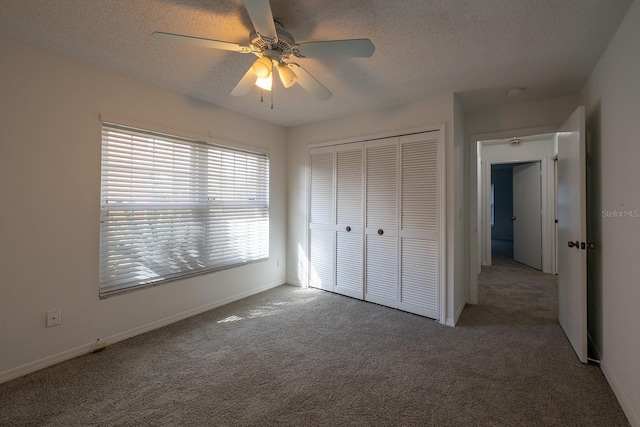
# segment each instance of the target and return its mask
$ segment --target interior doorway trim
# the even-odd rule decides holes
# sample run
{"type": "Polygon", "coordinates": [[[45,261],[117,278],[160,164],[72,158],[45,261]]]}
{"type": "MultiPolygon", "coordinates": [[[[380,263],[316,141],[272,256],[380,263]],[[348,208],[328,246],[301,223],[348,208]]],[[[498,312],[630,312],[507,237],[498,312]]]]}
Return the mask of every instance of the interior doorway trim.
{"type": "Polygon", "coordinates": [[[481,195],[482,213],[481,221],[482,227],[482,240],[484,244],[482,248],[482,265],[491,265],[492,255],[491,241],[490,206],[491,176],[492,166],[498,164],[515,164],[540,162],[541,166],[541,202],[542,236],[541,242],[542,254],[542,265],[541,270],[544,272],[552,272],[553,265],[552,260],[552,243],[549,239],[553,239],[552,233],[553,229],[553,214],[551,210],[555,205],[552,203],[554,194],[550,186],[554,185],[555,181],[551,175],[550,177],[553,155],[550,156],[521,156],[515,160],[501,161],[482,161],[482,191],[481,195]]]}
{"type": "Polygon", "coordinates": [[[478,304],[478,276],[481,270],[481,251],[479,234],[481,231],[480,219],[481,221],[481,190],[480,186],[481,182],[478,178],[478,173],[481,169],[479,152],[478,141],[513,137],[515,134],[519,137],[556,132],[560,124],[552,124],[543,126],[505,130],[470,135],[468,141],[471,155],[469,157],[469,198],[468,202],[470,207],[469,230],[469,289],[469,304],[478,304]]]}

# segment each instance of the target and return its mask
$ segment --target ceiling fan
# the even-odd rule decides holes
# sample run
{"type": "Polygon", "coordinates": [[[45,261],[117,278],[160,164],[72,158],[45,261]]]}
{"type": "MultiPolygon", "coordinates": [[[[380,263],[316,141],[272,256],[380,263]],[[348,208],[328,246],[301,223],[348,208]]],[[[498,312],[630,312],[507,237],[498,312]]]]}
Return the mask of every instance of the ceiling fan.
{"type": "Polygon", "coordinates": [[[241,45],[236,43],[162,32],[153,32],[152,36],[156,39],[236,52],[245,54],[250,53],[259,57],[231,92],[231,95],[240,96],[247,94],[254,85],[271,91],[274,67],[276,69],[284,87],[289,88],[297,83],[319,100],[329,100],[333,94],[297,63],[290,61],[294,58],[362,57],[371,57],[376,47],[369,39],[355,39],[296,43],[292,35],[278,22],[273,19],[269,0],[244,0],[244,4],[254,28],[249,35],[248,45],[241,45]]]}

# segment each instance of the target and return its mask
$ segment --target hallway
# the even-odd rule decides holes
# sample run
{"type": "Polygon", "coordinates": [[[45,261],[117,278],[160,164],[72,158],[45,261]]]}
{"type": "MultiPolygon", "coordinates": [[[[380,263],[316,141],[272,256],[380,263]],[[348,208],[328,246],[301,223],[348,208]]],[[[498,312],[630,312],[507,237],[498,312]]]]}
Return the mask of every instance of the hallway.
{"type": "Polygon", "coordinates": [[[511,240],[491,239],[491,246],[492,264],[497,263],[504,263],[513,262],[513,241],[511,240]]]}

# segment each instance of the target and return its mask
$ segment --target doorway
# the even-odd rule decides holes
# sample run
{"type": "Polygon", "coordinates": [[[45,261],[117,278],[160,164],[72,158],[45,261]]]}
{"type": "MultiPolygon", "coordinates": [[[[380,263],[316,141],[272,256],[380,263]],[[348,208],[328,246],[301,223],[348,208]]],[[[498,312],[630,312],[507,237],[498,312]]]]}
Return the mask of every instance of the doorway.
{"type": "Polygon", "coordinates": [[[514,226],[513,221],[513,168],[514,164],[495,164],[491,166],[491,193],[490,197],[491,209],[491,263],[494,264],[498,261],[503,260],[513,260],[513,241],[514,237],[513,230],[514,226]]]}
{"type": "Polygon", "coordinates": [[[496,257],[510,259],[540,271],[542,270],[542,217],[541,162],[495,164],[491,165],[491,192],[490,196],[491,218],[490,236],[491,242],[491,263],[495,261],[496,257]]]}
{"type": "Polygon", "coordinates": [[[478,196],[478,259],[477,272],[484,266],[492,265],[492,237],[504,240],[512,240],[514,256],[517,261],[546,273],[555,273],[555,192],[555,169],[553,163],[557,149],[557,136],[553,134],[542,134],[518,139],[519,143],[515,146],[510,139],[486,140],[478,141],[478,196]],[[504,180],[508,179],[511,174],[512,194],[516,196],[512,207],[508,204],[501,210],[495,211],[495,196],[502,197],[496,193],[496,182],[505,189],[504,180]],[[502,181],[491,178],[494,173],[498,176],[502,175],[502,181]],[[493,187],[494,202],[490,201],[493,187]],[[512,222],[505,226],[504,220],[512,222]]]}
{"type": "MultiPolygon", "coordinates": [[[[556,273],[558,278],[558,320],[580,360],[585,364],[587,360],[587,334],[586,249],[596,247],[592,242],[587,244],[585,194],[585,106],[579,106],[563,124],[550,133],[551,151],[539,160],[539,153],[534,153],[529,150],[516,151],[503,148],[510,143],[508,139],[488,141],[482,139],[480,135],[470,137],[477,146],[476,156],[471,159],[471,187],[478,191],[471,191],[471,205],[478,208],[471,213],[471,268],[469,298],[471,304],[478,304],[478,281],[473,272],[480,274],[483,265],[491,265],[490,222],[490,208],[489,204],[491,164],[541,160],[543,235],[543,265],[543,272],[556,273]],[[492,145],[501,145],[498,149],[491,149],[492,145]],[[513,159],[520,154],[523,158],[513,159]]],[[[520,138],[511,138],[511,144],[520,146],[520,138]]],[[[499,132],[491,135],[506,137],[505,132],[499,132]]],[[[530,148],[541,148],[544,144],[537,146],[530,144],[530,148]]]]}

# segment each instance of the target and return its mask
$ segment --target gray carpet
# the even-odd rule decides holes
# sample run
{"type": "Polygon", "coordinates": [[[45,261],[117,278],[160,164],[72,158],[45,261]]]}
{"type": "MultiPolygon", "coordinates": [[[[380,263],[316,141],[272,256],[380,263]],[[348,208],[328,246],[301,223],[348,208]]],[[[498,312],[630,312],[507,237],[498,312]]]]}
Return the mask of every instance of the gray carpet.
{"type": "Polygon", "coordinates": [[[555,278],[504,259],[482,271],[480,289],[481,304],[466,307],[456,328],[447,327],[425,318],[322,291],[302,289],[286,285],[111,346],[100,353],[84,356],[0,385],[0,425],[113,426],[198,425],[302,425],[539,426],[620,426],[629,425],[598,366],[580,364],[558,324],[555,278]]]}

